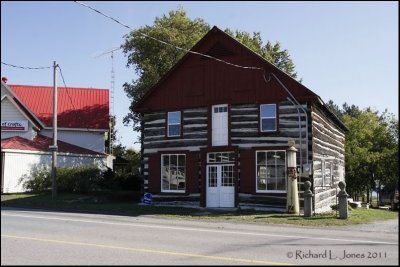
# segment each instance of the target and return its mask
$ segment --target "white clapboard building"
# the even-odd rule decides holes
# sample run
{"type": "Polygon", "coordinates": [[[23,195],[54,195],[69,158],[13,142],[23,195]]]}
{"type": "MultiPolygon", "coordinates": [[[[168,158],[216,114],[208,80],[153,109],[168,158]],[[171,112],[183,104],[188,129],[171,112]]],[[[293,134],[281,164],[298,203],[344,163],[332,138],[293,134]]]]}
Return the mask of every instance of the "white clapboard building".
{"type": "MultiPolygon", "coordinates": [[[[53,111],[53,86],[15,85],[7,84],[6,79],[2,79],[1,88],[1,193],[23,192],[24,190],[19,180],[24,175],[40,165],[51,166],[52,156],[49,146],[53,145],[53,111]]],[[[112,160],[106,153],[105,142],[109,128],[109,89],[58,87],[58,135],[57,140],[58,152],[57,167],[76,166],[84,164],[95,164],[101,167],[107,166],[112,168],[112,160]]]]}

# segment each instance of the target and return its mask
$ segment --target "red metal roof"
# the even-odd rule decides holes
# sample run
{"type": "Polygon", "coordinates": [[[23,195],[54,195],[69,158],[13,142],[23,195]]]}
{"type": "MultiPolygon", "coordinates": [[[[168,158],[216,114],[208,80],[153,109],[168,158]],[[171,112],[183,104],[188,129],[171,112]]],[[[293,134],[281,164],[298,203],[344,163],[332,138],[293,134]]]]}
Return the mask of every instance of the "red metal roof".
{"type": "MultiPolygon", "coordinates": [[[[23,150],[45,152],[49,152],[49,146],[53,144],[53,139],[42,135],[37,135],[33,140],[29,140],[19,136],[16,136],[4,139],[1,140],[1,149],[8,149],[23,150]]],[[[58,148],[58,152],[65,153],[81,154],[98,155],[105,155],[102,153],[100,153],[87,149],[68,143],[58,140],[57,142],[58,148]]]]}
{"type": "MultiPolygon", "coordinates": [[[[77,128],[100,129],[109,129],[109,91],[106,89],[90,88],[58,87],[58,127],[63,128],[77,128]]],[[[18,97],[34,114],[46,127],[52,127],[52,113],[53,91],[53,87],[48,86],[16,85],[6,84],[18,97]]]]}

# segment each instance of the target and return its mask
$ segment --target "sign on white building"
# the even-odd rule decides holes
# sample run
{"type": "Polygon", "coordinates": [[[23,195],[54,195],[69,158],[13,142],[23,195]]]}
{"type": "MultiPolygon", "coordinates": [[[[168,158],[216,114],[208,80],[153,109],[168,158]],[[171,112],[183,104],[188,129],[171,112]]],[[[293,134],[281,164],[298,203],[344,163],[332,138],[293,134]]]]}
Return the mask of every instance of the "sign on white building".
{"type": "Polygon", "coordinates": [[[28,129],[28,120],[11,120],[3,121],[2,119],[1,124],[1,131],[27,131],[28,129]]]}

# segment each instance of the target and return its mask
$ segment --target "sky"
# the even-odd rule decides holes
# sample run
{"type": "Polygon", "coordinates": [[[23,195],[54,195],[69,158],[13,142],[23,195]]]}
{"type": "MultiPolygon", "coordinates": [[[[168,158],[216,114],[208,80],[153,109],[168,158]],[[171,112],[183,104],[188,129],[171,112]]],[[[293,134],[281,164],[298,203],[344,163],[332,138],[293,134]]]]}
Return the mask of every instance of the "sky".
{"type": "MultiPolygon", "coordinates": [[[[287,49],[296,67],[298,77],[303,79],[302,83],[321,97],[324,102],[331,100],[340,106],[345,103],[363,108],[370,107],[381,113],[387,110],[398,119],[399,79],[399,5],[397,1],[317,2],[299,1],[293,2],[229,1],[125,1],[85,1],[83,2],[135,29],[146,26],[152,26],[156,17],[160,17],[172,10],[182,7],[190,19],[201,18],[211,26],[216,26],[223,30],[227,28],[253,33],[260,32],[263,43],[280,41],[282,48],[287,49]]],[[[101,15],[72,1],[27,1],[1,1],[1,61],[12,65],[31,67],[52,66],[54,60],[60,65],[67,87],[111,88],[111,71],[113,65],[114,73],[114,92],[110,112],[116,116],[117,137],[120,143],[128,148],[140,149],[140,145],[137,141],[138,134],[132,130],[132,125],[123,125],[123,118],[128,112],[130,102],[122,86],[126,82],[130,83],[138,77],[132,67],[126,68],[127,58],[121,50],[115,50],[113,63],[110,54],[99,55],[118,47],[124,42],[124,36],[129,33],[128,29],[101,15]]],[[[8,84],[53,85],[53,69],[28,70],[11,67],[1,64],[1,77],[8,77],[8,84]]],[[[64,87],[60,75],[57,84],[64,87]]]]}

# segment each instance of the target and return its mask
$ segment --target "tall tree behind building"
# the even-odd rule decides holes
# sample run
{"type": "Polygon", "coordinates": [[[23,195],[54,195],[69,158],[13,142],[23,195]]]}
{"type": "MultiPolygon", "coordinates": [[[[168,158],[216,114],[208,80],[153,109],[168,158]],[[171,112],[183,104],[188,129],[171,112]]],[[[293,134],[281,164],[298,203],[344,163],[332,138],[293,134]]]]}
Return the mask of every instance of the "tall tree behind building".
{"type": "MultiPolygon", "coordinates": [[[[125,40],[122,45],[123,51],[128,60],[127,67],[133,67],[138,77],[136,80],[124,83],[123,87],[131,102],[128,113],[123,120],[126,125],[133,121],[133,127],[135,131],[140,131],[140,114],[135,113],[133,109],[135,105],[144,95],[166,72],[184,56],[186,52],[144,36],[144,34],[166,42],[187,50],[191,49],[210,29],[210,25],[200,18],[190,19],[184,10],[180,8],[160,17],[156,17],[153,26],[145,26],[131,32],[125,36],[125,40]]],[[[287,73],[294,78],[298,77],[294,65],[287,50],[282,50],[280,43],[276,42],[273,46],[269,41],[264,45],[259,32],[251,34],[241,31],[233,31],[229,28],[224,31],[287,73]]]]}
{"type": "Polygon", "coordinates": [[[362,109],[354,105],[343,104],[341,108],[330,100],[327,104],[331,111],[340,118],[349,129],[349,131],[346,135],[345,152],[346,166],[346,177],[347,191],[354,197],[362,196],[366,194],[368,198],[367,201],[370,202],[369,196],[372,191],[381,192],[393,192],[398,184],[399,171],[398,152],[398,140],[399,136],[398,127],[398,120],[391,114],[386,111],[380,114],[370,108],[362,109]]]}

